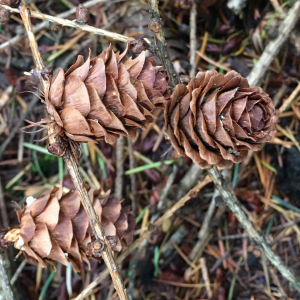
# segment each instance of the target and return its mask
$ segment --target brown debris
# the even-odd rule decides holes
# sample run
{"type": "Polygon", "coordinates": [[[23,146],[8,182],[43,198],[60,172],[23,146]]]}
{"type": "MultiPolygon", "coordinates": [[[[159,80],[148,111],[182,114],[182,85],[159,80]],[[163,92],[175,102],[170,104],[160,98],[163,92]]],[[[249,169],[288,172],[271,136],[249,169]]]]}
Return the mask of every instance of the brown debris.
{"type": "MultiPolygon", "coordinates": [[[[89,220],[76,191],[72,191],[62,197],[60,188],[55,187],[54,189],[45,191],[43,195],[36,199],[32,197],[27,198],[27,204],[22,210],[18,210],[17,214],[20,225],[13,229],[0,235],[1,247],[5,247],[13,243],[15,247],[20,250],[31,263],[39,262],[45,267],[47,262],[57,261],[65,265],[70,261],[77,271],[79,261],[87,261],[87,256],[93,255],[97,253],[96,257],[100,257],[101,251],[103,247],[99,246],[103,241],[93,241],[94,237],[89,226],[89,220]]],[[[108,238],[115,241],[113,251],[121,251],[122,245],[126,245],[132,241],[133,233],[135,222],[134,218],[129,211],[129,207],[122,207],[120,200],[113,198],[109,198],[108,194],[101,197],[98,191],[90,190],[89,194],[93,203],[96,212],[108,238]]]]}
{"type": "Polygon", "coordinates": [[[178,154],[189,157],[203,168],[208,168],[215,164],[221,169],[231,167],[233,163],[239,163],[245,158],[249,150],[258,151],[262,143],[272,140],[275,130],[273,120],[275,110],[272,101],[266,93],[260,87],[250,87],[246,79],[233,70],[225,75],[220,74],[215,71],[198,72],[196,77],[192,78],[187,86],[181,84],[177,85],[173,93],[171,101],[167,104],[165,112],[165,121],[171,142],[178,154]]]}
{"type": "Polygon", "coordinates": [[[0,24],[4,24],[8,22],[10,19],[10,14],[11,16],[10,12],[3,7],[1,7],[0,10],[0,24]]]}
{"type": "Polygon", "coordinates": [[[137,54],[139,54],[147,49],[147,45],[148,46],[145,40],[143,39],[136,39],[129,42],[128,50],[132,53],[137,54]]]}
{"type": "Polygon", "coordinates": [[[89,17],[90,19],[90,15],[88,9],[84,6],[85,5],[79,4],[76,9],[76,18],[77,22],[85,24],[88,23],[89,17]]]}

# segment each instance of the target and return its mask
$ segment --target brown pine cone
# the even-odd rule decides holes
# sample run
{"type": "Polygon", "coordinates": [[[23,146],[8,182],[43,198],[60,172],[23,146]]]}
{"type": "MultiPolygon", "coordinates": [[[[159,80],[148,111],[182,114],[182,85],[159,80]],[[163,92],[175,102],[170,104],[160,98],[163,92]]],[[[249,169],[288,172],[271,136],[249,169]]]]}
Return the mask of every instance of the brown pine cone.
{"type": "Polygon", "coordinates": [[[135,128],[144,128],[147,123],[152,122],[155,118],[150,112],[157,107],[164,107],[166,101],[170,96],[170,90],[168,86],[168,74],[155,65],[154,59],[146,58],[144,50],[136,59],[127,58],[127,49],[122,53],[115,53],[110,45],[107,50],[91,60],[89,56],[85,63],[82,56],[78,56],[76,63],[70,67],[66,74],[61,68],[50,81],[50,89],[45,98],[47,109],[55,122],[55,134],[65,137],[77,142],[93,142],[102,139],[111,144],[115,142],[120,134],[135,139],[135,128]]]}
{"type": "Polygon", "coordinates": [[[183,156],[187,155],[202,168],[208,168],[215,164],[221,169],[231,167],[233,163],[238,163],[242,161],[250,150],[258,151],[262,143],[272,140],[275,132],[274,128],[273,117],[275,110],[272,101],[266,93],[260,87],[250,87],[246,79],[233,70],[225,75],[220,74],[215,71],[198,72],[196,77],[192,78],[187,86],[181,84],[177,85],[172,95],[171,101],[166,105],[165,114],[166,127],[172,144],[176,151],[183,156]]]}
{"type": "MultiPolygon", "coordinates": [[[[66,265],[70,262],[73,264],[74,269],[79,270],[78,266],[80,261],[88,261],[86,254],[87,246],[91,242],[93,237],[89,225],[89,220],[76,191],[72,191],[64,196],[61,195],[61,189],[55,187],[45,192],[42,196],[37,199],[30,197],[27,198],[27,204],[23,209],[16,211],[20,225],[12,229],[2,237],[0,243],[3,248],[13,242],[16,249],[20,249],[29,262],[33,263],[40,262],[44,268],[48,262],[53,264],[56,261],[66,265]]],[[[115,240],[113,251],[121,251],[122,246],[132,242],[135,224],[134,216],[129,213],[129,207],[122,207],[120,200],[106,196],[100,198],[98,192],[90,190],[89,195],[93,202],[94,208],[105,231],[106,236],[115,240]]]]}

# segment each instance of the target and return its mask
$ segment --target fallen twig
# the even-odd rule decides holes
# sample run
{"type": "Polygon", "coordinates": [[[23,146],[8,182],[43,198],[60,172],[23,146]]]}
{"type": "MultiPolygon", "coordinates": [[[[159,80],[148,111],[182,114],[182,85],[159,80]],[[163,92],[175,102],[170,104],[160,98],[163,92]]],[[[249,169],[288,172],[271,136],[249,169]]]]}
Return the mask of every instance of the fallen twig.
{"type": "Polygon", "coordinates": [[[11,285],[14,285],[18,278],[20,274],[23,270],[27,263],[27,261],[25,258],[18,267],[11,279],[10,282],[11,285]]]}
{"type": "MultiPolygon", "coordinates": [[[[97,215],[90,200],[87,192],[83,185],[83,182],[77,166],[75,158],[69,149],[67,149],[64,158],[70,175],[81,200],[83,206],[89,218],[92,230],[97,241],[104,243],[104,248],[101,253],[104,261],[110,273],[115,287],[121,300],[129,300],[128,295],[116,263],[115,262],[110,243],[107,238],[97,215]]],[[[23,0],[21,6],[19,7],[21,16],[28,35],[37,73],[39,74],[44,90],[45,92],[48,88],[48,81],[43,78],[41,74],[44,68],[44,64],[40,55],[33,31],[30,19],[30,12],[26,6],[25,1],[23,0]]],[[[51,143],[50,138],[48,143],[51,143]]]]}
{"type": "MultiPolygon", "coordinates": [[[[1,44],[0,45],[0,50],[2,50],[8,47],[9,46],[13,45],[20,41],[24,36],[25,35],[16,35],[16,36],[5,42],[1,44]]],[[[76,12],[76,7],[69,10],[59,14],[55,17],[60,18],[62,18],[63,19],[68,17],[76,12]]],[[[108,0],[92,0],[84,3],[82,4],[86,7],[90,7],[97,4],[102,2],[106,2],[108,0]]],[[[48,22],[43,22],[33,27],[33,33],[36,33],[42,29],[46,27],[48,22]]],[[[12,8],[9,7],[10,11],[12,8]]],[[[19,12],[18,9],[17,12],[19,12]]],[[[1,8],[1,4],[0,6],[1,8]]]]}
{"type": "Polygon", "coordinates": [[[196,74],[196,50],[197,44],[196,33],[196,29],[197,9],[197,1],[195,0],[193,0],[192,9],[191,7],[190,16],[190,63],[191,67],[190,72],[190,77],[194,77],[196,74]]]}
{"type": "Polygon", "coordinates": [[[215,190],[215,192],[208,209],[203,222],[200,230],[198,233],[198,240],[196,244],[194,246],[190,254],[189,255],[189,259],[193,261],[196,257],[197,256],[201,256],[200,249],[204,249],[202,248],[203,242],[204,244],[207,239],[207,238],[211,232],[209,225],[214,214],[216,206],[216,202],[215,199],[219,194],[218,190],[215,190]]]}
{"type": "Polygon", "coordinates": [[[208,297],[208,299],[211,299],[213,296],[209,275],[206,265],[206,262],[204,257],[203,256],[200,260],[202,275],[204,280],[207,293],[208,297]]]}
{"type": "Polygon", "coordinates": [[[176,189],[175,195],[176,194],[178,198],[181,198],[187,191],[191,189],[194,184],[199,180],[200,175],[204,174],[203,173],[203,171],[198,164],[192,164],[184,176],[181,180],[178,187],[176,189]]]}
{"type": "Polygon", "coordinates": [[[298,94],[299,94],[300,90],[300,83],[298,83],[297,87],[295,89],[290,95],[284,102],[279,109],[279,113],[283,113],[288,107],[289,109],[289,107],[295,99],[298,94]]]}
{"type": "MultiPolygon", "coordinates": [[[[127,37],[123,35],[105,30],[104,29],[96,28],[92,26],[86,25],[81,24],[75,20],[69,20],[56,16],[52,16],[38,12],[39,11],[31,11],[31,15],[32,17],[40,19],[44,21],[48,21],[63,26],[76,28],[95,34],[108,37],[109,38],[113,40],[117,40],[123,42],[127,42],[133,39],[134,38],[127,37]]],[[[0,5],[1,8],[1,6],[8,10],[12,12],[19,13],[18,9],[12,8],[9,6],[4,5],[0,5]]],[[[100,2],[105,2],[103,1],[97,1],[100,2]]]]}
{"type": "Polygon", "coordinates": [[[257,86],[261,84],[262,79],[263,79],[268,68],[276,56],[279,52],[281,48],[285,43],[298,20],[300,15],[300,1],[296,1],[292,8],[288,12],[287,16],[278,29],[278,35],[276,39],[269,42],[269,43],[264,50],[262,54],[247,78],[250,85],[253,86],[257,86]]]}

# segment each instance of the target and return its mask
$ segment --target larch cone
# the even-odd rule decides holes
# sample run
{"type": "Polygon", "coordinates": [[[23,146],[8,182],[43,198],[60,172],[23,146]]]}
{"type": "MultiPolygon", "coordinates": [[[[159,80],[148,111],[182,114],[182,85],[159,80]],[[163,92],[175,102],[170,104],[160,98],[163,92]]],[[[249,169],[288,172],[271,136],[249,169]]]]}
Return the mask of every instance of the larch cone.
{"type": "Polygon", "coordinates": [[[59,69],[53,78],[49,78],[49,89],[45,95],[46,107],[54,123],[54,130],[55,134],[67,139],[77,142],[95,142],[102,139],[111,144],[116,142],[120,134],[134,139],[136,135],[135,129],[139,128],[144,129],[146,124],[154,121],[155,117],[151,112],[156,108],[164,108],[166,101],[170,96],[170,89],[168,85],[169,78],[167,71],[162,71],[162,67],[156,66],[153,58],[146,58],[146,52],[141,52],[135,59],[127,58],[127,49],[122,53],[115,53],[110,45],[108,49],[93,59],[89,56],[85,62],[82,56],[78,56],[77,61],[65,73],[63,69],[59,69]]]}
{"type": "Polygon", "coordinates": [[[232,167],[233,163],[240,163],[246,156],[249,150],[258,151],[262,143],[272,140],[275,132],[273,118],[275,111],[272,100],[260,87],[250,87],[247,80],[234,70],[224,75],[214,71],[199,72],[187,85],[181,84],[177,85],[171,97],[171,101],[167,103],[165,111],[165,122],[171,143],[179,155],[189,157],[202,168],[208,168],[215,164],[220,169],[232,167]]]}
{"type": "MultiPolygon", "coordinates": [[[[55,187],[46,191],[42,196],[37,198],[31,197],[27,197],[27,205],[22,209],[16,211],[20,225],[1,235],[1,247],[5,247],[10,244],[14,243],[15,248],[19,249],[24,255],[29,262],[35,263],[39,262],[44,268],[48,262],[55,266],[54,262],[59,262],[66,266],[70,261],[76,271],[80,270],[80,261],[88,262],[87,252],[89,243],[93,241],[94,237],[89,226],[89,220],[76,191],[71,191],[63,196],[60,188],[55,187]]],[[[98,192],[91,189],[89,195],[107,237],[114,241],[112,247],[114,251],[121,251],[122,247],[132,242],[134,233],[135,221],[133,215],[129,213],[129,206],[122,207],[121,201],[116,198],[109,197],[109,193],[101,197],[98,192]]]]}

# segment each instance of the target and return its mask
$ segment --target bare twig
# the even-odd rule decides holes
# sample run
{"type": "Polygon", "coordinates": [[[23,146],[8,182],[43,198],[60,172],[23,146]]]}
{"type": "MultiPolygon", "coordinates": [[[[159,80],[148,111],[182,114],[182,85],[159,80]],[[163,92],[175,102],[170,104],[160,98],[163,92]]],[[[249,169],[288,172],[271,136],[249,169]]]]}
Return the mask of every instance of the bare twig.
{"type": "Polygon", "coordinates": [[[159,57],[165,70],[169,71],[170,79],[170,85],[172,89],[174,89],[176,84],[178,83],[172,62],[171,63],[170,57],[168,53],[166,40],[165,40],[162,27],[161,24],[161,18],[159,12],[157,0],[148,0],[150,15],[151,13],[152,20],[150,20],[149,28],[155,33],[155,46],[154,50],[155,54],[159,57]]]}
{"type": "Polygon", "coordinates": [[[300,15],[300,1],[296,1],[292,8],[289,11],[287,16],[280,26],[278,30],[279,33],[276,39],[269,42],[256,64],[247,78],[250,85],[253,86],[257,86],[261,84],[262,79],[263,79],[268,68],[276,56],[279,52],[281,48],[285,43],[298,20],[300,15]]]}
{"type": "Polygon", "coordinates": [[[228,188],[225,184],[221,174],[215,166],[207,170],[211,176],[223,199],[226,204],[231,210],[245,229],[246,229],[249,234],[257,243],[261,247],[265,254],[271,262],[286,279],[300,292],[300,283],[289,269],[282,262],[279,257],[275,254],[263,235],[257,230],[254,227],[240,206],[239,202],[234,195],[228,188]]]}
{"type": "Polygon", "coordinates": [[[121,300],[122,299],[129,299],[126,289],[124,286],[118,267],[114,259],[112,250],[109,242],[107,238],[100,222],[87,193],[86,189],[83,187],[83,183],[75,160],[68,149],[64,158],[70,175],[78,193],[89,218],[91,227],[97,240],[97,239],[102,240],[105,244],[105,248],[102,252],[102,257],[107,266],[109,273],[110,273],[116,289],[121,300]]]}
{"type": "Polygon", "coordinates": [[[158,204],[157,209],[160,210],[164,207],[165,207],[166,203],[167,196],[171,188],[177,174],[178,170],[177,166],[174,163],[173,168],[173,170],[169,177],[165,186],[160,194],[160,201],[158,204]]]}
{"type": "Polygon", "coordinates": [[[203,171],[198,164],[192,164],[192,165],[188,170],[184,176],[181,180],[179,184],[179,186],[176,190],[176,194],[178,198],[181,198],[187,191],[191,189],[194,184],[198,181],[201,174],[203,174],[203,171]]]}
{"type": "Polygon", "coordinates": [[[183,240],[184,240],[188,233],[188,229],[182,224],[177,228],[176,229],[165,244],[162,245],[160,249],[160,253],[163,254],[164,257],[168,259],[168,258],[171,259],[174,252],[174,242],[177,246],[177,244],[181,244],[183,240]]]}
{"type": "Polygon", "coordinates": [[[210,233],[209,225],[213,216],[215,211],[216,203],[215,199],[219,194],[218,190],[216,190],[212,199],[209,206],[200,230],[198,233],[198,240],[196,244],[194,246],[190,254],[189,255],[189,259],[193,261],[197,255],[197,257],[201,256],[200,249],[203,249],[202,245],[204,244],[207,239],[210,233]]]}
{"type": "Polygon", "coordinates": [[[122,199],[123,195],[123,186],[124,166],[124,142],[125,138],[124,136],[120,136],[116,143],[116,170],[115,189],[115,197],[119,199],[122,199]]]}
{"type": "MultiPolygon", "coordinates": [[[[2,50],[8,47],[9,46],[13,45],[20,41],[24,36],[22,35],[18,35],[0,45],[0,50],[2,50]]],[[[57,15],[56,17],[61,18],[63,19],[68,17],[76,12],[76,7],[57,15]]],[[[102,2],[106,2],[108,0],[93,0],[83,3],[83,5],[87,8],[102,2]]],[[[48,22],[43,22],[33,27],[33,33],[36,33],[47,26],[48,22]]]]}
{"type": "Polygon", "coordinates": [[[191,67],[190,72],[190,77],[194,77],[196,74],[196,65],[195,60],[196,62],[196,49],[197,45],[196,32],[196,28],[197,8],[197,2],[194,0],[193,0],[192,9],[191,7],[190,16],[190,63],[191,67]]]}
{"type": "Polygon", "coordinates": [[[295,89],[290,95],[284,102],[279,109],[279,113],[283,113],[292,103],[293,102],[300,91],[300,83],[298,83],[297,87],[295,89]]]}
{"type": "MultiPolygon", "coordinates": [[[[211,178],[207,175],[203,181],[199,181],[197,185],[192,189],[183,197],[171,208],[161,217],[152,224],[157,227],[162,225],[163,222],[168,219],[180,208],[186,204],[189,200],[193,198],[198,194],[201,189],[211,182],[211,178]]],[[[109,274],[107,270],[102,271],[98,277],[92,282],[75,298],[72,300],[82,300],[88,296],[91,292],[101,281],[105,279],[108,274],[109,274]]],[[[137,248],[139,247],[141,243],[151,235],[151,231],[146,231],[126,250],[117,258],[117,263],[121,263],[125,258],[137,248]]]]}
{"type": "Polygon", "coordinates": [[[211,299],[213,295],[211,287],[210,279],[209,278],[209,274],[206,266],[206,262],[204,257],[203,256],[200,260],[202,275],[204,280],[207,293],[208,297],[208,299],[211,299]]]}
{"type": "MultiPolygon", "coordinates": [[[[115,287],[121,300],[129,300],[128,295],[116,263],[115,262],[112,249],[97,215],[90,200],[87,192],[83,185],[83,183],[74,156],[68,148],[64,157],[68,170],[79,196],[83,206],[89,218],[91,227],[97,241],[104,243],[104,248],[101,253],[103,259],[106,264],[113,281],[115,287]]],[[[30,12],[26,5],[24,0],[22,0],[22,4],[19,9],[25,27],[27,32],[37,72],[39,75],[45,92],[48,88],[48,82],[41,75],[42,70],[45,68],[37,46],[30,19],[30,12]]]]}
{"type": "Polygon", "coordinates": [[[7,300],[14,300],[14,298],[10,283],[9,279],[8,278],[6,270],[4,265],[4,261],[3,250],[0,250],[0,279],[3,292],[6,299],[7,300]]]}
{"type": "Polygon", "coordinates": [[[26,265],[27,264],[27,260],[25,258],[20,265],[18,267],[10,281],[11,285],[15,285],[14,284],[18,278],[18,277],[26,265]]]}
{"type": "MultiPolygon", "coordinates": [[[[69,20],[55,16],[51,16],[46,14],[43,14],[37,11],[31,11],[31,15],[32,17],[40,19],[44,21],[47,21],[64,26],[69,27],[77,28],[91,33],[107,37],[113,40],[117,40],[123,42],[127,42],[133,39],[117,33],[112,32],[102,29],[87,25],[83,25],[79,23],[74,20],[69,20]]],[[[12,12],[19,13],[18,9],[11,8],[10,6],[2,5],[0,3],[0,8],[1,6],[8,10],[12,12]]],[[[100,2],[104,2],[102,1],[97,1],[100,2]]]]}

